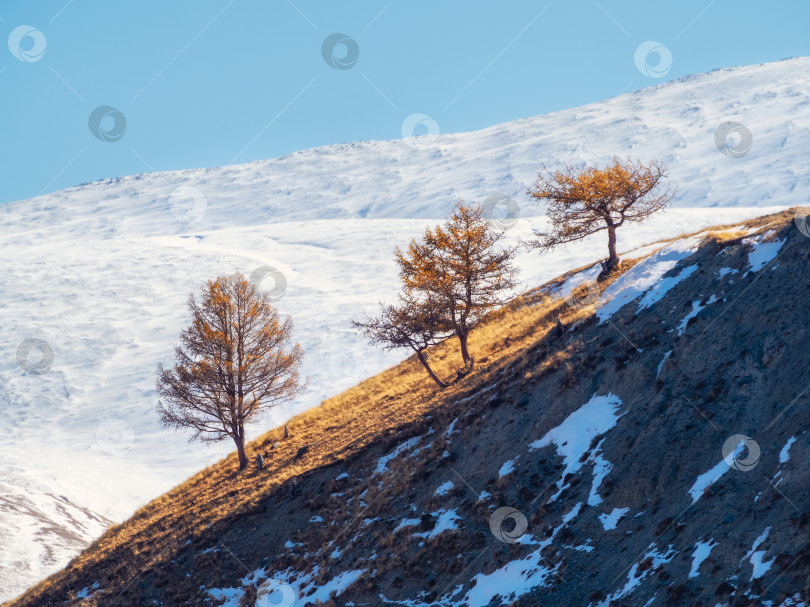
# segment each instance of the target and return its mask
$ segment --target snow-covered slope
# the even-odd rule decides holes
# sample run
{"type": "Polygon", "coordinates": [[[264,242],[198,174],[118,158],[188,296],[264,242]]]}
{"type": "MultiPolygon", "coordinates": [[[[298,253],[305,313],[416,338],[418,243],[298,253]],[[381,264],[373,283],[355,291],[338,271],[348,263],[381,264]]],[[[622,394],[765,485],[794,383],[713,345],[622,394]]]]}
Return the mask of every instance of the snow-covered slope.
{"type": "MultiPolygon", "coordinates": [[[[443,135],[434,140],[370,142],[331,146],[241,166],[134,176],[80,186],[35,199],[0,205],[0,353],[0,465],[15,472],[0,480],[31,506],[3,510],[0,516],[0,599],[7,598],[63,564],[78,545],[99,534],[101,517],[121,520],[143,503],[231,449],[229,443],[210,448],[186,444],[184,436],[161,430],[155,413],[154,374],[157,362],[170,362],[172,346],[186,321],[185,298],[207,278],[237,270],[249,275],[265,265],[279,269],[288,283],[278,308],[294,317],[297,336],[307,352],[308,394],[251,429],[254,435],[400,359],[401,355],[370,350],[350,328],[348,321],[396,292],[396,274],[390,251],[448,212],[457,197],[480,200],[495,193],[511,196],[520,204],[521,219],[508,235],[516,240],[542,224],[541,211],[524,194],[541,164],[600,162],[614,155],[665,159],[679,188],[673,210],[641,227],[624,229],[619,245],[626,250],[660,238],[766,213],[770,208],[805,204],[810,195],[810,58],[765,65],[715,71],[588,106],[463,134],[443,135]],[[722,154],[715,143],[715,130],[728,120],[744,124],[754,136],[750,151],[740,158],[722,154]],[[30,532],[42,511],[76,536],[63,541],[30,532]],[[26,359],[33,368],[44,349],[46,373],[27,371],[18,362],[21,344],[33,338],[47,342],[26,359]],[[87,521],[54,505],[61,496],[86,509],[87,521]],[[55,543],[60,548],[44,557],[43,545],[55,543]]],[[[523,252],[519,260],[527,288],[603,256],[604,243],[598,237],[545,256],[523,252]]]]}
{"type": "Polygon", "coordinates": [[[29,480],[32,471],[21,471],[4,469],[0,478],[0,517],[4,521],[0,526],[0,544],[3,548],[3,557],[0,561],[0,579],[6,592],[6,582],[24,579],[20,574],[37,567],[48,570],[60,567],[86,546],[88,537],[100,535],[112,522],[72,502],[65,496],[52,493],[47,487],[37,486],[29,480]]]}

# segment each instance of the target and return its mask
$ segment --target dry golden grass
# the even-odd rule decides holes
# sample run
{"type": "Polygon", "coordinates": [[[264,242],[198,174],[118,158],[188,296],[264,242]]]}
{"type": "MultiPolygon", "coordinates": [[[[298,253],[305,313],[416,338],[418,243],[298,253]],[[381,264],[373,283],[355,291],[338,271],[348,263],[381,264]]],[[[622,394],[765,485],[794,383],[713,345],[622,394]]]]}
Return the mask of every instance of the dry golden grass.
{"type": "Polygon", "coordinates": [[[765,232],[772,229],[781,227],[793,221],[798,209],[794,208],[755,218],[736,224],[727,224],[714,226],[708,230],[702,230],[691,234],[706,233],[706,239],[712,239],[724,246],[735,242],[747,236],[751,236],[765,232]]]}
{"type": "Polygon", "coordinates": [[[736,229],[728,229],[724,230],[716,230],[707,233],[707,238],[712,239],[722,244],[729,244],[738,240],[746,236],[747,235],[747,231],[736,229]]]}
{"type": "MultiPolygon", "coordinates": [[[[464,396],[472,386],[488,380],[507,365],[520,364],[525,351],[553,330],[558,317],[567,325],[590,316],[592,309],[575,309],[559,299],[548,298],[548,290],[576,270],[519,297],[493,315],[470,335],[469,346],[477,364],[473,372],[439,392],[414,356],[293,418],[288,424],[292,438],[283,441],[283,428],[272,429],[248,445],[248,455],[272,451],[265,470],[258,473],[253,466],[239,473],[235,452],[142,507],[128,520],[109,529],[65,568],[5,605],[41,605],[43,596],[59,596],[62,601],[80,588],[76,572],[82,571],[101,583],[102,588],[113,589],[160,562],[173,557],[183,543],[201,534],[207,527],[251,507],[287,481],[316,468],[340,461],[375,441],[387,431],[422,418],[427,413],[464,396]],[[296,450],[305,445],[312,445],[305,457],[295,459],[296,450]]],[[[434,348],[430,353],[432,366],[441,377],[452,379],[461,365],[456,339],[434,348]]],[[[747,227],[771,228],[791,220],[793,215],[788,211],[746,222],[747,227]]],[[[553,352],[542,366],[564,363],[565,352],[553,352]]],[[[733,233],[736,226],[718,226],[711,234],[733,233]]],[[[622,273],[641,259],[622,261],[622,273]]],[[[603,287],[621,274],[616,272],[603,287]]],[[[533,369],[530,374],[542,372],[542,367],[533,369]]]]}

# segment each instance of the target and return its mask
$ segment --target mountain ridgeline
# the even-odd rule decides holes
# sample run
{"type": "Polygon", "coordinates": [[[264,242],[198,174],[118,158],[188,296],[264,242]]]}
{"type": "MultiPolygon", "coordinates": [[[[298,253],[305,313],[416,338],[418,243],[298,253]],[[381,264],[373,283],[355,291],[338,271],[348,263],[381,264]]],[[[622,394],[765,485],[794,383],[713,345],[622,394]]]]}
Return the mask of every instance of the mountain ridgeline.
{"type": "MultiPolygon", "coordinates": [[[[620,272],[604,283],[591,283],[595,268],[580,268],[523,295],[492,316],[470,336],[477,369],[444,390],[437,390],[412,358],[292,419],[287,439],[277,428],[248,446],[249,453],[268,452],[266,469],[238,472],[234,455],[203,471],[111,529],[61,571],[12,602],[15,607],[54,605],[110,606],[157,605],[445,605],[799,605],[810,601],[810,511],[808,504],[810,441],[810,332],[805,318],[810,287],[810,236],[788,211],[737,225],[725,226],[650,246],[643,257],[623,260],[620,272]]],[[[453,365],[454,349],[438,347],[431,355],[434,366],[453,365]]]]}

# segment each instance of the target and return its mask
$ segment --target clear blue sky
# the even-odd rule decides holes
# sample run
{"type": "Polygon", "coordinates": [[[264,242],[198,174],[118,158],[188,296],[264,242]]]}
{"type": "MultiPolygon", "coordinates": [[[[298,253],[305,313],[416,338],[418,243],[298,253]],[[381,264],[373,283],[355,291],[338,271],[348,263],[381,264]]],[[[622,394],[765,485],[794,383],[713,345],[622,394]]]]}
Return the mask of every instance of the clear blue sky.
{"type": "Polygon", "coordinates": [[[468,131],[507,121],[589,103],[676,78],[721,67],[759,63],[810,54],[810,3],[710,0],[667,2],[560,0],[477,2],[449,0],[394,0],[339,2],[322,0],[141,0],[134,2],[87,0],[8,0],[0,4],[0,112],[2,145],[0,155],[0,202],[20,199],[94,180],[143,172],[226,165],[273,157],[309,147],[350,141],[400,138],[404,119],[417,112],[431,116],[442,132],[468,131]],[[359,53],[346,70],[329,66],[322,53],[323,41],[336,32],[352,38],[335,48],[334,58],[341,59],[356,46],[359,53]],[[663,56],[652,52],[640,70],[635,61],[636,49],[649,40],[664,45],[662,74],[654,72],[663,56]],[[92,112],[101,105],[117,109],[97,124],[97,138],[87,124],[92,112]]]}

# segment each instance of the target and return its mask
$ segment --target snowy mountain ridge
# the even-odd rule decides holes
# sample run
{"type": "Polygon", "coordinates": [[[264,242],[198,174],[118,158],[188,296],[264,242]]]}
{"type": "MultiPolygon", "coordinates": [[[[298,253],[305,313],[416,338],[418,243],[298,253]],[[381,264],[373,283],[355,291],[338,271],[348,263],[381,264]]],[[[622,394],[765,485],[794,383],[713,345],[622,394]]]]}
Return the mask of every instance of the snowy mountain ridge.
{"type": "MultiPolygon", "coordinates": [[[[0,207],[0,220],[8,227],[24,225],[42,234],[65,229],[95,236],[155,236],[276,222],[342,218],[441,218],[458,197],[478,200],[495,193],[517,198],[525,215],[537,214],[536,206],[525,203],[525,189],[533,183],[540,165],[602,162],[616,155],[664,159],[680,189],[675,206],[767,206],[782,203],[786,194],[805,199],[810,187],[810,176],[786,161],[810,136],[807,89],[810,82],[810,58],[797,58],[769,64],[716,70],[629,93],[599,103],[501,124],[474,132],[332,145],[293,153],[278,158],[234,166],[142,174],[99,181],[0,207]],[[718,154],[715,136],[722,125],[737,122],[751,134],[750,150],[739,150],[740,156],[718,154]],[[754,181],[751,168],[763,169],[754,181]]],[[[730,143],[738,142],[741,132],[730,134],[730,143]]]]}

